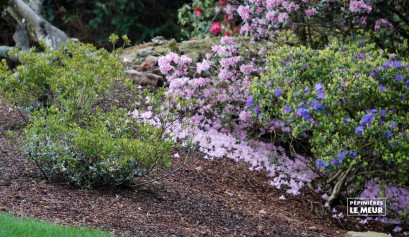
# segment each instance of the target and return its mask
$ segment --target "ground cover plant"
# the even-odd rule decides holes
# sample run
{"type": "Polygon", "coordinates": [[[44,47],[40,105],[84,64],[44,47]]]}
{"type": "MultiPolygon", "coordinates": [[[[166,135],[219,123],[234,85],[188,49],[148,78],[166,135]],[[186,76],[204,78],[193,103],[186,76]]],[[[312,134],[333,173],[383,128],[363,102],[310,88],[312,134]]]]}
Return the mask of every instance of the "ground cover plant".
{"type": "Polygon", "coordinates": [[[68,237],[72,237],[79,236],[88,237],[113,236],[106,232],[101,231],[97,230],[92,230],[84,228],[76,228],[64,227],[52,224],[46,222],[42,222],[30,219],[17,218],[7,214],[0,214],[0,224],[2,227],[0,230],[0,236],[19,237],[51,237],[55,236],[68,237]]]}

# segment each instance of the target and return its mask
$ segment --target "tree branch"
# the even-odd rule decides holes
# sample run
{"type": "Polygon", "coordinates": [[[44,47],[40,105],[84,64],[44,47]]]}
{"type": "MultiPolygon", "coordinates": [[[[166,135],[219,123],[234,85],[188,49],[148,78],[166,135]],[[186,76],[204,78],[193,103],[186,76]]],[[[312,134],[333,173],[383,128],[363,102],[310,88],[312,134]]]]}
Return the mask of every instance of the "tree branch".
{"type": "Polygon", "coordinates": [[[43,41],[46,45],[52,49],[56,49],[60,46],[66,43],[69,38],[65,33],[47,21],[36,12],[40,10],[40,6],[37,1],[33,0],[31,1],[37,9],[33,10],[27,3],[22,0],[9,0],[9,6],[7,10],[10,14],[17,22],[20,25],[24,27],[26,23],[28,27],[33,39],[38,42],[43,41]]]}

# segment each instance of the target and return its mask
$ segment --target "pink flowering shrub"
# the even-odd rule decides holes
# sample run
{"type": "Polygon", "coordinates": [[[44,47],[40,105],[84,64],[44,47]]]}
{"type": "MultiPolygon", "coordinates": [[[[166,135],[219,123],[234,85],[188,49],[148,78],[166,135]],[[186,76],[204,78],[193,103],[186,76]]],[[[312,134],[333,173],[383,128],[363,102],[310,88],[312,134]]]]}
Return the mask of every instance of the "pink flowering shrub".
{"type": "MultiPolygon", "coordinates": [[[[270,184],[278,188],[286,187],[289,194],[297,195],[303,186],[317,176],[302,162],[305,158],[298,155],[290,159],[283,148],[274,146],[270,143],[248,138],[262,136],[265,132],[258,122],[258,109],[248,95],[248,88],[252,78],[262,71],[260,59],[255,58],[264,55],[265,49],[261,46],[255,46],[246,49],[241,45],[248,45],[249,41],[227,36],[221,38],[220,44],[212,47],[213,54],[195,65],[189,60],[182,56],[171,53],[159,59],[159,66],[162,73],[166,74],[169,82],[169,88],[166,93],[168,97],[167,104],[171,108],[183,112],[184,118],[175,122],[169,129],[169,133],[177,140],[184,140],[189,139],[198,144],[200,151],[206,154],[208,159],[227,157],[237,161],[242,160],[252,165],[250,169],[266,171],[272,178],[270,184]]],[[[284,123],[272,120],[270,129],[288,130],[284,123]]]]}
{"type": "Polygon", "coordinates": [[[357,35],[362,34],[376,42],[383,47],[394,48],[394,41],[402,42],[402,38],[409,38],[409,23],[406,19],[409,11],[404,0],[390,0],[382,1],[360,0],[337,1],[333,0],[325,1],[285,0],[249,0],[215,1],[208,0],[204,1],[196,1],[181,8],[179,16],[179,20],[182,25],[203,25],[203,27],[194,27],[194,36],[200,36],[204,33],[209,33],[208,28],[214,21],[223,22],[223,27],[231,32],[236,28],[242,34],[250,34],[257,38],[270,38],[276,35],[278,30],[285,30],[295,33],[300,44],[316,47],[322,47],[334,37],[341,39],[353,38],[357,35]],[[193,6],[201,6],[208,16],[203,18],[192,17],[191,10],[193,6]],[[365,34],[368,30],[375,32],[372,34],[365,34]],[[242,24],[238,28],[238,23],[242,24]]]}

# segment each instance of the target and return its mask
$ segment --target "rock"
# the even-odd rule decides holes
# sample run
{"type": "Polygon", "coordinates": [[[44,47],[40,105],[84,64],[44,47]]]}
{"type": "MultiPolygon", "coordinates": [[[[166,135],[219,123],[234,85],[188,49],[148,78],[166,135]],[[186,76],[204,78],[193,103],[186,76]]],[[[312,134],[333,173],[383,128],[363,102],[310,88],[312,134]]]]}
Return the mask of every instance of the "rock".
{"type": "Polygon", "coordinates": [[[146,57],[145,61],[141,64],[139,69],[141,70],[139,71],[147,71],[148,69],[152,69],[153,67],[157,65],[158,61],[158,57],[157,57],[150,55],[146,57]]]}
{"type": "Polygon", "coordinates": [[[186,55],[186,56],[192,59],[192,63],[195,64],[198,62],[199,62],[201,56],[200,55],[198,52],[192,52],[187,54],[186,55]]]}
{"type": "Polygon", "coordinates": [[[151,42],[155,44],[156,45],[161,45],[166,44],[170,41],[166,40],[163,36],[156,36],[155,38],[151,39],[151,42]]]}
{"type": "Polygon", "coordinates": [[[384,233],[374,232],[358,232],[351,231],[347,232],[347,237],[388,237],[388,235],[384,233]]]}
{"type": "MultiPolygon", "coordinates": [[[[146,43],[125,48],[119,57],[123,60],[126,58],[125,62],[126,61],[128,61],[133,62],[141,57],[136,53],[140,50],[144,51],[143,50],[150,47],[154,47],[154,44],[150,42],[148,43],[146,43]]],[[[144,61],[144,58],[143,59],[144,61]]]]}
{"type": "Polygon", "coordinates": [[[212,45],[216,44],[220,41],[219,40],[218,38],[214,38],[210,39],[196,40],[185,41],[181,42],[178,47],[180,52],[183,54],[187,54],[191,52],[204,52],[210,50],[212,45]]]}
{"type": "Polygon", "coordinates": [[[164,80],[163,77],[155,74],[145,72],[141,72],[136,70],[130,69],[132,70],[125,70],[125,73],[131,77],[134,82],[135,83],[144,86],[148,86],[159,87],[163,85],[164,84],[164,80]]]}
{"type": "Polygon", "coordinates": [[[154,54],[154,47],[145,47],[147,48],[143,48],[136,51],[136,55],[142,57],[146,57],[150,55],[154,54]]]}
{"type": "Polygon", "coordinates": [[[204,169],[200,166],[196,167],[195,170],[199,172],[203,170],[204,169]]]}
{"type": "Polygon", "coordinates": [[[174,52],[180,55],[183,54],[192,59],[193,64],[195,64],[201,60],[206,53],[211,51],[211,46],[219,41],[218,39],[214,38],[210,39],[192,40],[179,43],[173,39],[168,41],[163,37],[156,37],[149,42],[143,44],[130,47],[124,50],[120,56],[127,69],[125,73],[129,75],[133,80],[135,84],[139,84],[141,86],[150,86],[157,87],[162,86],[167,82],[160,71],[158,65],[159,56],[168,54],[170,52],[174,52]]]}
{"type": "Polygon", "coordinates": [[[169,41],[168,45],[166,46],[170,49],[169,50],[175,53],[179,54],[181,53],[178,47],[179,47],[176,41],[177,40],[172,39],[174,40],[169,41]]]}
{"type": "Polygon", "coordinates": [[[155,47],[155,53],[158,55],[166,55],[171,52],[170,47],[169,49],[168,45],[163,45],[155,47]]]}

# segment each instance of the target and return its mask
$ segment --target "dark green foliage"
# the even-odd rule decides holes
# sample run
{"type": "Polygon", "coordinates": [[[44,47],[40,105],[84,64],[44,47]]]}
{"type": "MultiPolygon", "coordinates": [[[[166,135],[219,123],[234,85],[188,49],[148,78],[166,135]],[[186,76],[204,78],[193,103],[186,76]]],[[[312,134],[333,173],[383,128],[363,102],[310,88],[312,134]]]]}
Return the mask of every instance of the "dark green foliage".
{"type": "Polygon", "coordinates": [[[111,33],[114,33],[122,35],[127,34],[132,41],[139,43],[143,41],[148,41],[155,36],[161,35],[167,38],[178,37],[179,27],[176,22],[177,20],[177,9],[189,0],[178,0],[174,1],[160,0],[109,0],[87,1],[80,0],[60,1],[45,0],[44,3],[43,15],[49,20],[58,27],[65,31],[69,36],[78,38],[82,41],[95,43],[100,46],[110,46],[106,40],[111,33]]]}

